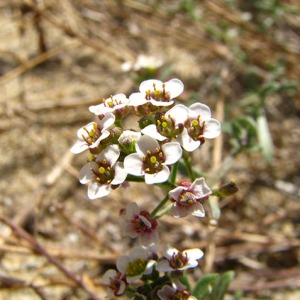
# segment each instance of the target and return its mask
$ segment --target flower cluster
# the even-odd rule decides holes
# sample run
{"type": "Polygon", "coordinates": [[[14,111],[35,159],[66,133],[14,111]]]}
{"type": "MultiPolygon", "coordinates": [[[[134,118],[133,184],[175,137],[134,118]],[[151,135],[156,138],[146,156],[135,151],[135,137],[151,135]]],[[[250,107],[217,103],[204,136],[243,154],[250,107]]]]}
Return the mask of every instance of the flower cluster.
{"type": "Polygon", "coordinates": [[[200,249],[192,249],[180,251],[168,245],[163,248],[161,257],[157,254],[159,250],[158,218],[167,212],[175,218],[188,216],[205,217],[205,212],[202,204],[214,193],[207,185],[204,178],[196,178],[189,160],[181,158],[187,157],[204,143],[206,139],[216,138],[221,132],[221,126],[218,120],[212,118],[210,108],[202,103],[195,103],[188,107],[182,104],[176,104],[176,98],[184,91],[184,84],[178,79],[172,79],[166,82],[154,79],[141,82],[138,92],[133,93],[128,97],[123,94],[117,94],[104,99],[101,104],[92,106],[88,109],[95,115],[95,121],[89,123],[78,130],[77,134],[78,140],[72,147],[71,151],[76,154],[85,151],[89,152],[88,161],[80,170],[79,179],[82,184],[88,184],[88,198],[92,200],[107,196],[113,190],[126,185],[131,181],[142,181],[149,185],[155,184],[167,191],[167,195],[152,212],[140,208],[136,202],[129,203],[126,208],[120,210],[122,221],[122,235],[137,238],[139,246],[133,248],[128,255],[120,256],[117,261],[117,270],[108,270],[103,277],[104,284],[109,288],[109,295],[119,296],[134,288],[130,287],[133,281],[146,279],[152,284],[144,285],[144,289],[135,289],[136,294],[141,294],[134,299],[152,299],[151,290],[155,291],[154,299],[195,299],[187,288],[170,276],[159,277],[159,273],[176,273],[176,278],[186,269],[196,267],[203,253],[200,249]],[[177,166],[180,162],[185,163],[191,177],[176,184],[177,166]],[[138,117],[139,130],[124,128],[123,121],[130,112],[138,117]]]}
{"type": "MultiPolygon", "coordinates": [[[[157,249],[149,247],[135,247],[130,251],[128,255],[123,255],[119,257],[116,264],[117,270],[111,269],[107,270],[103,277],[103,282],[108,288],[108,292],[107,297],[113,296],[120,296],[124,294],[128,286],[136,280],[138,280],[144,277],[153,278],[157,277],[157,271],[175,273],[177,278],[180,272],[183,272],[184,270],[198,266],[198,260],[203,257],[203,252],[199,249],[191,249],[180,251],[168,245],[164,249],[162,258],[157,257],[154,252],[157,249]]],[[[180,284],[180,282],[176,280],[172,282],[167,282],[157,288],[157,293],[160,299],[174,299],[172,298],[168,298],[168,295],[185,295],[185,298],[173,298],[176,299],[194,299],[184,285],[180,284]]],[[[140,291],[142,298],[149,299],[148,295],[150,291],[140,291]]],[[[154,286],[157,286],[154,279],[154,286]]]]}
{"type": "Polygon", "coordinates": [[[90,112],[95,114],[97,121],[91,122],[79,129],[77,133],[78,141],[71,147],[71,152],[77,154],[86,150],[90,151],[89,162],[80,170],[80,183],[89,184],[88,191],[88,198],[93,199],[100,198],[108,195],[112,189],[116,189],[132,176],[144,178],[146,184],[154,184],[166,182],[170,176],[172,165],[179,161],[184,150],[191,152],[198,148],[205,140],[217,137],[221,131],[220,123],[211,117],[210,108],[204,104],[196,103],[188,108],[181,104],[175,105],[175,100],[183,91],[184,87],[182,82],[178,79],[172,79],[164,83],[155,79],[142,82],[139,88],[139,92],[133,93],[128,98],[123,94],[117,94],[106,99],[100,104],[89,108],[90,112]],[[127,130],[123,128],[122,121],[131,111],[139,117],[140,131],[127,130]]]}

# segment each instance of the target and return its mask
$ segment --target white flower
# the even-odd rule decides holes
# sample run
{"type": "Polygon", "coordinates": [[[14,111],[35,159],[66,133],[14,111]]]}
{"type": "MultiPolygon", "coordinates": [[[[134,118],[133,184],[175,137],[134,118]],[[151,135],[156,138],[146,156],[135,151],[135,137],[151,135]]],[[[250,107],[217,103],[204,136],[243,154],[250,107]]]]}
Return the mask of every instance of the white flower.
{"type": "Polygon", "coordinates": [[[176,218],[183,217],[188,215],[192,215],[198,217],[205,217],[205,212],[201,203],[200,202],[207,199],[212,193],[210,189],[206,184],[204,178],[197,178],[192,184],[184,182],[179,186],[169,192],[169,196],[174,203],[169,213],[176,218]]]}
{"type": "Polygon", "coordinates": [[[129,100],[126,96],[125,94],[117,94],[115,95],[110,97],[104,100],[104,102],[98,105],[89,107],[90,112],[94,113],[96,115],[104,115],[108,113],[113,113],[114,111],[123,109],[127,106],[131,104],[129,100]]]}
{"type": "Polygon", "coordinates": [[[110,269],[108,270],[107,270],[103,276],[103,284],[110,288],[109,289],[106,298],[112,297],[113,295],[116,296],[120,296],[124,294],[126,287],[127,284],[124,278],[123,277],[122,273],[115,271],[117,270],[110,269]]]}
{"type": "Polygon", "coordinates": [[[84,126],[77,131],[77,135],[78,139],[76,143],[72,147],[70,150],[73,153],[77,154],[89,149],[97,148],[102,140],[106,138],[110,135],[108,129],[112,127],[115,121],[115,117],[111,112],[102,119],[96,122],[91,122],[85,126],[84,126]]]}
{"type": "Polygon", "coordinates": [[[142,246],[149,246],[154,244],[158,242],[159,238],[157,228],[158,223],[156,219],[150,219],[150,212],[143,210],[141,212],[136,202],[132,202],[127,205],[125,214],[126,220],[122,225],[122,231],[123,235],[127,235],[133,238],[139,237],[139,244],[142,246]]]}
{"type": "Polygon", "coordinates": [[[220,135],[221,131],[221,126],[219,121],[215,119],[211,118],[211,113],[210,109],[207,105],[200,103],[195,103],[189,107],[188,119],[185,123],[185,128],[182,133],[182,134],[178,136],[178,139],[184,149],[191,152],[198,148],[204,142],[206,138],[211,139],[215,138],[220,135]]]}
{"type": "Polygon", "coordinates": [[[149,274],[152,272],[152,268],[155,262],[155,261],[149,259],[149,253],[147,248],[141,247],[134,247],[129,253],[128,255],[119,256],[116,264],[117,268],[122,274],[126,275],[126,279],[128,283],[130,283],[137,279],[141,278],[145,274],[149,274]]]}
{"type": "Polygon", "coordinates": [[[144,176],[146,184],[150,184],[159,183],[167,181],[170,175],[170,170],[168,166],[173,164],[180,159],[182,154],[182,150],[179,143],[175,142],[172,142],[164,144],[160,147],[157,141],[150,136],[144,135],[136,142],[136,153],[129,154],[124,160],[124,167],[127,173],[137,176],[144,176]]]}
{"type": "Polygon", "coordinates": [[[160,116],[158,120],[156,120],[157,125],[153,124],[149,125],[142,129],[141,132],[150,136],[160,141],[162,141],[168,138],[172,139],[174,137],[178,135],[182,132],[183,128],[183,124],[184,124],[188,117],[188,108],[182,104],[178,104],[169,110],[164,114],[160,116]]]}
{"type": "Polygon", "coordinates": [[[131,94],[129,98],[132,106],[137,106],[142,105],[149,102],[155,106],[169,106],[174,103],[173,99],[180,95],[183,91],[184,87],[183,83],[178,79],[172,79],[164,83],[162,81],[154,79],[150,79],[145,81],[140,84],[139,91],[141,92],[131,94]]]}
{"type": "Polygon", "coordinates": [[[125,181],[127,174],[124,169],[123,163],[117,161],[119,157],[120,153],[119,149],[117,145],[110,145],[101,152],[97,157],[95,161],[90,162],[84,166],[80,171],[79,177],[82,184],[86,184],[89,183],[88,190],[88,196],[90,200],[103,197],[109,194],[112,186],[117,186],[121,184],[125,181]]]}
{"type": "Polygon", "coordinates": [[[163,252],[164,258],[159,261],[158,262],[156,268],[159,271],[165,272],[177,270],[184,270],[198,266],[198,264],[197,260],[202,258],[204,254],[201,250],[196,248],[192,249],[188,249],[181,252],[167,244],[164,248],[163,252]]]}
{"type": "Polygon", "coordinates": [[[156,69],[162,66],[163,62],[162,60],[158,58],[158,57],[141,54],[139,55],[138,55],[137,59],[133,67],[134,71],[138,71],[142,69],[156,69]]]}
{"type": "Polygon", "coordinates": [[[174,280],[172,283],[172,287],[169,285],[165,285],[159,290],[158,291],[158,295],[161,300],[179,299],[186,300],[198,300],[193,296],[192,296],[190,291],[183,285],[181,284],[179,280],[174,280]]]}

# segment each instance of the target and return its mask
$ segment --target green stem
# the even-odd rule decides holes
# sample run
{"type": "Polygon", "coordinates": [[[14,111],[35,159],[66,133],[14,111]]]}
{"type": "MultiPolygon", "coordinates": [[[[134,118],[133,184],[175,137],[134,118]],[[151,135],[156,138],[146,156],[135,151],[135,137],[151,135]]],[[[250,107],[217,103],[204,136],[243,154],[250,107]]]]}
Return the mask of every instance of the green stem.
{"type": "Polygon", "coordinates": [[[178,161],[172,166],[172,170],[170,178],[170,182],[173,184],[175,184],[177,174],[178,168],[178,161]]]}
{"type": "Polygon", "coordinates": [[[167,194],[166,196],[157,206],[152,212],[150,216],[150,218],[156,218],[156,215],[162,207],[166,204],[169,199],[169,195],[167,194]]]}
{"type": "Polygon", "coordinates": [[[183,158],[191,181],[194,181],[195,180],[195,176],[191,165],[191,161],[189,151],[188,153],[185,149],[183,153],[183,158]]]}

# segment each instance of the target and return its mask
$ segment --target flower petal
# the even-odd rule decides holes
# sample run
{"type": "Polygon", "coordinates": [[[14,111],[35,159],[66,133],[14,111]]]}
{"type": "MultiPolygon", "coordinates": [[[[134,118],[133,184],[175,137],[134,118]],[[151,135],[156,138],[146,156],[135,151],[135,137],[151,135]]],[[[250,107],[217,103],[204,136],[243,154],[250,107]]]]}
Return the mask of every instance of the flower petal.
{"type": "Polygon", "coordinates": [[[147,154],[147,151],[156,152],[154,151],[158,148],[160,148],[158,143],[157,140],[147,135],[143,135],[138,141],[137,139],[136,148],[137,152],[142,154],[145,155],[147,154]]]}
{"type": "Polygon", "coordinates": [[[184,90],[184,86],[182,82],[179,79],[175,78],[176,79],[172,79],[166,82],[165,83],[165,89],[168,93],[169,91],[170,97],[171,99],[175,98],[180,95],[183,91],[184,90]]]}
{"type": "Polygon", "coordinates": [[[142,158],[141,155],[137,153],[135,153],[128,155],[124,160],[124,168],[127,173],[137,176],[141,176],[145,174],[144,169],[142,158]]]}
{"type": "Polygon", "coordinates": [[[103,184],[99,184],[98,181],[93,181],[89,184],[88,189],[88,197],[91,201],[92,200],[106,196],[110,193],[110,189],[111,189],[110,185],[103,184]]]}
{"type": "Polygon", "coordinates": [[[221,131],[221,125],[219,121],[215,119],[211,118],[205,122],[204,132],[203,134],[204,138],[212,139],[217,137],[220,135],[221,131]]]}
{"type": "Polygon", "coordinates": [[[164,166],[161,167],[163,167],[161,171],[153,174],[145,173],[145,182],[146,184],[150,184],[161,183],[167,181],[170,175],[170,171],[168,167],[164,166]]]}
{"type": "Polygon", "coordinates": [[[168,138],[166,138],[166,137],[160,134],[157,130],[157,128],[155,124],[151,124],[147,126],[141,130],[142,133],[151,137],[157,140],[162,141],[168,138]]]}
{"type": "Polygon", "coordinates": [[[178,161],[181,158],[182,154],[182,149],[179,143],[177,142],[172,142],[164,144],[162,147],[161,147],[163,151],[165,158],[166,159],[164,164],[169,165],[171,165],[178,161]]]}
{"type": "Polygon", "coordinates": [[[210,108],[206,105],[202,103],[194,103],[189,107],[190,111],[190,115],[196,117],[200,115],[201,119],[204,120],[211,118],[211,113],[210,108]]]}
{"type": "Polygon", "coordinates": [[[95,179],[95,175],[92,170],[94,169],[95,170],[98,168],[98,164],[95,162],[89,162],[81,168],[79,175],[79,179],[80,183],[85,184],[95,179]]]}

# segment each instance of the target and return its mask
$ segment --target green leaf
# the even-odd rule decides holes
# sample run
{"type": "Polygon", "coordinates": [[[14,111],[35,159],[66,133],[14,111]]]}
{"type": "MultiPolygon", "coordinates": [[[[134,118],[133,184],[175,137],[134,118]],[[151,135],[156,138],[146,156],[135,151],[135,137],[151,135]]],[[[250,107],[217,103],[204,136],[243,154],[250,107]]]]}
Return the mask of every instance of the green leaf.
{"type": "Polygon", "coordinates": [[[196,297],[199,300],[203,300],[211,293],[212,289],[212,288],[215,283],[219,278],[220,277],[219,274],[209,274],[200,278],[196,284],[192,291],[192,295],[196,297]]]}
{"type": "Polygon", "coordinates": [[[228,271],[221,275],[221,276],[218,280],[213,287],[213,288],[210,299],[213,300],[223,300],[224,297],[228,289],[230,283],[234,277],[234,272],[232,271],[228,271]]]}
{"type": "Polygon", "coordinates": [[[271,163],[273,156],[273,143],[267,120],[265,115],[263,112],[257,117],[258,133],[259,145],[260,145],[263,156],[265,160],[268,164],[271,163]]]}

